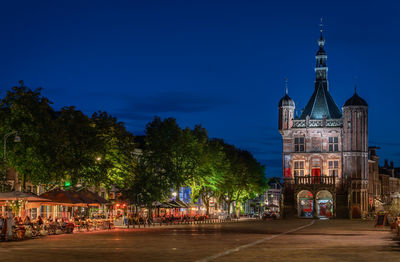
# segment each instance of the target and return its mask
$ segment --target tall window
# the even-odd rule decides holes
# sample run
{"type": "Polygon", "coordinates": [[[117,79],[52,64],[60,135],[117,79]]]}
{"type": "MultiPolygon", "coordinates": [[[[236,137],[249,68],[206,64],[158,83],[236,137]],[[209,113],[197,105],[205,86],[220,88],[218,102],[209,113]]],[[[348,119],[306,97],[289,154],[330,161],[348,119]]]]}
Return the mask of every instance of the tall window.
{"type": "Polygon", "coordinates": [[[338,141],[338,137],[329,137],[329,151],[331,152],[335,152],[339,151],[338,141]]]}
{"type": "Polygon", "coordinates": [[[305,151],[304,138],[305,137],[296,137],[294,143],[295,141],[295,152],[303,152],[305,151]]]}
{"type": "Polygon", "coordinates": [[[333,161],[328,161],[328,164],[329,176],[333,176],[338,177],[339,165],[339,161],[337,160],[331,160],[333,161]]]}
{"type": "Polygon", "coordinates": [[[304,161],[294,161],[294,175],[297,176],[304,176],[304,161]]]}

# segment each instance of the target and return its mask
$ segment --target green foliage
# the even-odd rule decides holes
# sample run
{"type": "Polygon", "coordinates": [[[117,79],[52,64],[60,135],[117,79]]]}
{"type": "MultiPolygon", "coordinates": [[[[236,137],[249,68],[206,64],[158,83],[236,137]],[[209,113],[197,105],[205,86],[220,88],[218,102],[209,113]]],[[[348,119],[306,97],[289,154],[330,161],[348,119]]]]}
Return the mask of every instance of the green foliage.
{"type": "Polygon", "coordinates": [[[24,86],[22,81],[21,86],[12,88],[0,102],[0,131],[3,136],[16,130],[21,138],[21,143],[14,143],[9,139],[7,145],[7,165],[12,167],[17,171],[25,186],[25,181],[29,181],[35,184],[58,184],[62,187],[63,181],[68,180],[72,185],[81,184],[89,186],[109,186],[114,185],[122,187],[132,181],[135,163],[133,153],[135,147],[132,134],[127,131],[124,126],[113,117],[104,112],[95,113],[91,118],[73,107],[64,107],[59,111],[54,111],[49,100],[41,95],[41,89],[32,90],[24,86]]]}
{"type": "Polygon", "coordinates": [[[23,182],[29,181],[35,184],[58,185],[63,186],[66,180],[73,186],[80,184],[85,186],[106,187],[116,186],[124,190],[125,194],[132,202],[149,206],[156,201],[163,201],[170,197],[171,190],[177,190],[183,186],[190,186],[192,190],[192,201],[199,199],[208,207],[211,197],[226,201],[230,205],[232,201],[240,202],[264,192],[267,186],[264,166],[260,165],[248,151],[241,150],[218,139],[209,139],[206,130],[200,126],[182,129],[173,118],[162,119],[156,116],[146,127],[145,145],[140,154],[135,154],[134,136],[114,117],[104,112],[97,112],[90,117],[73,107],[63,107],[59,112],[52,109],[50,101],[41,95],[41,89],[32,90],[24,86],[22,81],[21,86],[12,88],[0,102],[0,134],[4,136],[17,131],[21,138],[21,143],[7,142],[7,166],[15,168],[23,182]]]}
{"type": "Polygon", "coordinates": [[[400,216],[400,200],[397,196],[396,198],[393,198],[390,205],[389,204],[388,210],[389,214],[393,216],[394,217],[400,216]]]}
{"type": "Polygon", "coordinates": [[[7,143],[7,153],[8,166],[14,167],[19,174],[24,174],[20,178],[24,182],[27,180],[37,183],[42,182],[44,183],[52,181],[54,175],[48,167],[52,164],[51,160],[52,143],[51,139],[53,130],[55,113],[50,106],[51,102],[46,98],[41,96],[41,89],[31,90],[23,86],[23,82],[21,81],[21,86],[12,88],[0,102],[1,111],[0,114],[0,133],[3,137],[7,134],[13,131],[17,131],[22,140],[18,143],[14,143],[11,136],[7,143]]]}
{"type": "Polygon", "coordinates": [[[171,188],[178,189],[182,186],[186,185],[188,180],[190,180],[198,171],[201,154],[201,145],[197,140],[192,131],[188,128],[182,130],[173,118],[169,118],[162,120],[158,117],[155,117],[153,121],[146,125],[146,144],[143,155],[145,161],[158,170],[157,173],[162,175],[166,179],[165,183],[170,185],[171,188]]]}
{"type": "Polygon", "coordinates": [[[225,201],[229,204],[235,201],[240,202],[264,192],[267,187],[267,183],[264,166],[260,165],[249,152],[238,149],[217,139],[209,139],[206,130],[198,125],[192,130],[188,128],[181,129],[173,118],[162,119],[157,117],[146,126],[146,144],[135,173],[135,178],[132,185],[127,193],[133,202],[149,205],[156,201],[163,201],[170,197],[171,189],[177,190],[182,186],[191,186],[192,202],[196,201],[200,198],[206,206],[208,211],[211,198],[218,198],[225,201]]]}
{"type": "Polygon", "coordinates": [[[265,175],[265,167],[258,162],[248,151],[238,149],[231,145],[221,142],[224,148],[224,151],[230,163],[230,167],[223,178],[222,186],[220,190],[221,194],[220,199],[224,199],[228,205],[228,212],[230,212],[230,205],[234,200],[238,203],[237,207],[239,208],[242,201],[253,198],[257,195],[263,193],[268,187],[265,175]]]}
{"type": "Polygon", "coordinates": [[[133,153],[135,148],[134,137],[131,133],[127,131],[123,123],[118,122],[116,118],[109,115],[105,112],[98,112],[92,115],[92,121],[96,130],[96,136],[100,141],[101,146],[97,152],[95,168],[95,173],[102,174],[103,185],[110,187],[112,184],[122,189],[132,182],[136,161],[133,153]]]}

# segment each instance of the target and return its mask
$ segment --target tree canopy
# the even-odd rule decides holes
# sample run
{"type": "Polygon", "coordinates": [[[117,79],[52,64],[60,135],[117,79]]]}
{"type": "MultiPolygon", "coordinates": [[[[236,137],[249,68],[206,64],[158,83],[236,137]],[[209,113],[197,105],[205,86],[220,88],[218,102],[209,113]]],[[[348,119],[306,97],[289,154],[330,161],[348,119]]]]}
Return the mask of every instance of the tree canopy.
{"type": "Polygon", "coordinates": [[[12,167],[16,170],[24,188],[26,181],[36,184],[45,184],[51,186],[60,186],[66,181],[76,185],[111,188],[113,186],[121,189],[126,197],[137,204],[151,206],[154,202],[167,200],[173,191],[177,191],[183,187],[191,187],[191,200],[195,202],[201,199],[208,211],[210,200],[214,198],[227,203],[229,208],[232,202],[240,203],[265,191],[267,184],[264,167],[247,151],[226,143],[220,139],[210,139],[206,129],[199,125],[192,128],[181,128],[175,118],[164,118],[156,117],[146,125],[144,144],[138,152],[134,137],[117,118],[105,112],[96,112],[90,117],[71,105],[54,111],[51,101],[41,95],[41,89],[28,89],[21,80],[20,86],[12,87],[0,101],[0,134],[4,136],[17,133],[22,138],[18,144],[9,140],[7,144],[7,161],[2,168],[12,167]]]}
{"type": "MultiPolygon", "coordinates": [[[[124,125],[115,118],[104,112],[98,112],[89,117],[72,106],[62,108],[58,111],[53,109],[49,100],[41,95],[41,89],[32,90],[24,86],[22,80],[19,86],[13,87],[0,102],[0,134],[4,136],[16,132],[21,139],[19,143],[13,143],[10,138],[7,143],[7,163],[2,163],[16,170],[25,188],[25,180],[36,184],[59,185],[68,180],[73,185],[99,186],[108,187],[112,185],[123,187],[132,180],[135,164],[135,159],[132,153],[135,148],[133,135],[125,129],[124,125]]],[[[3,170],[7,169],[3,165],[3,170]]]]}

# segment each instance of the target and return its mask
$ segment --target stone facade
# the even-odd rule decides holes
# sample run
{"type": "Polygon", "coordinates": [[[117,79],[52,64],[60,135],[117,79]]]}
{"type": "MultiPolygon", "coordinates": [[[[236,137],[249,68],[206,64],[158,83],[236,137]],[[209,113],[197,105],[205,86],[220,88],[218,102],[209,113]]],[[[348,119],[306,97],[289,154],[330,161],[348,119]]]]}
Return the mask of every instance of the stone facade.
{"type": "Polygon", "coordinates": [[[321,31],[321,35],[318,41],[319,47],[316,57],[316,76],[314,92],[300,116],[295,116],[295,103],[287,94],[279,101],[279,120],[278,127],[283,139],[283,178],[284,184],[281,205],[283,216],[315,217],[350,217],[357,218],[368,214],[368,172],[369,168],[368,155],[368,104],[355,93],[352,97],[348,99],[340,111],[330,94],[327,76],[327,56],[324,49],[325,41],[321,31]]]}
{"type": "Polygon", "coordinates": [[[379,156],[375,153],[379,147],[369,147],[369,171],[368,190],[369,202],[368,204],[370,213],[384,210],[384,207],[390,205],[393,199],[400,197],[400,168],[395,168],[392,161],[390,165],[386,159],[384,166],[379,166],[379,156]]]}

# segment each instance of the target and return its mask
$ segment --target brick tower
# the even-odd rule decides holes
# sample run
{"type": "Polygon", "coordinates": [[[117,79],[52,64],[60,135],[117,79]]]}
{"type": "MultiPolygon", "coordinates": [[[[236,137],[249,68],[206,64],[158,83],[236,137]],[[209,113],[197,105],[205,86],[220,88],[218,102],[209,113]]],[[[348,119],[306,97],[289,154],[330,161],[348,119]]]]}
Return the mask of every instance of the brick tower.
{"type": "Polygon", "coordinates": [[[326,218],[333,217],[359,217],[367,213],[368,153],[368,104],[355,93],[343,106],[343,114],[330,95],[328,80],[327,55],[324,48],[325,42],[321,25],[318,43],[319,48],[316,55],[314,91],[310,99],[299,117],[294,117],[295,104],[286,91],[285,96],[279,101],[279,119],[278,128],[282,136],[283,144],[282,170],[284,183],[281,207],[283,216],[314,217],[326,218]]]}

